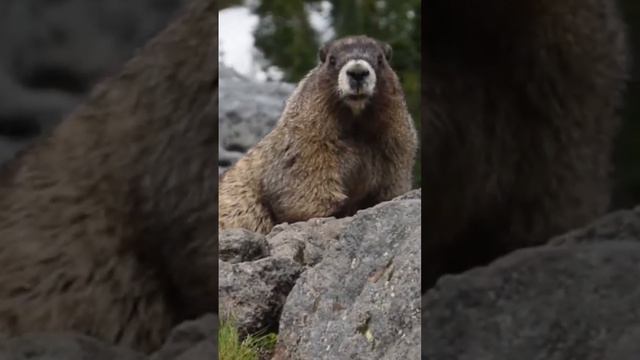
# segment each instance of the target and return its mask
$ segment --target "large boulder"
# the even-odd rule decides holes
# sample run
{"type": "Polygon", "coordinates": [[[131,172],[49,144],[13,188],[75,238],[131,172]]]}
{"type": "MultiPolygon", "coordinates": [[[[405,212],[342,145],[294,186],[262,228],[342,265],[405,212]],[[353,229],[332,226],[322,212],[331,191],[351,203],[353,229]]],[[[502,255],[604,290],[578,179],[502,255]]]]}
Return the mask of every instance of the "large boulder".
{"type": "Polygon", "coordinates": [[[268,257],[251,262],[244,262],[235,264],[219,261],[219,311],[222,317],[231,320],[241,335],[251,334],[266,330],[273,330],[277,325],[279,315],[283,304],[290,290],[304,268],[291,259],[268,257]]]}
{"type": "Polygon", "coordinates": [[[303,273],[288,297],[282,312],[278,344],[275,359],[333,359],[337,358],[388,359],[414,359],[419,356],[420,338],[420,295],[421,201],[416,199],[405,199],[383,203],[375,207],[358,212],[327,251],[317,265],[303,273]]]}
{"type": "Polygon", "coordinates": [[[640,207],[633,210],[613,213],[585,228],[576,230],[552,240],[548,245],[516,251],[485,267],[475,269],[456,276],[445,276],[424,296],[422,314],[423,330],[422,359],[536,359],[626,360],[640,359],[640,289],[637,285],[640,271],[640,207]]]}

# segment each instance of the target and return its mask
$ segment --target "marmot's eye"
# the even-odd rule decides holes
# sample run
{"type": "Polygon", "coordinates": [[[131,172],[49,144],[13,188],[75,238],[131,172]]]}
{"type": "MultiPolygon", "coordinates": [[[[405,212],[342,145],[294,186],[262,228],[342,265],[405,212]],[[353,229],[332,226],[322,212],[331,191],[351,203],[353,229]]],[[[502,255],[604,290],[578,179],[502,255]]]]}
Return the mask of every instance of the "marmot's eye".
{"type": "Polygon", "coordinates": [[[335,57],[334,56],[330,56],[329,59],[330,66],[331,64],[332,66],[335,65],[336,61],[335,57]]]}
{"type": "Polygon", "coordinates": [[[383,57],[382,55],[378,55],[377,61],[378,63],[378,65],[382,65],[383,63],[383,57]]]}

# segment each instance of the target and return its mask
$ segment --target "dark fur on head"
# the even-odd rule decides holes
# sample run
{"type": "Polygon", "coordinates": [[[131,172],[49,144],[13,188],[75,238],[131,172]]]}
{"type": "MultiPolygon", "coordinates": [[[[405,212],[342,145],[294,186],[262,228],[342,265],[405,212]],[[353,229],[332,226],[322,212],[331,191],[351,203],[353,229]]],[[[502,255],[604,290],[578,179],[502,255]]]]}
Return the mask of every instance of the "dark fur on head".
{"type": "MultiPolygon", "coordinates": [[[[388,102],[385,97],[396,95],[398,91],[402,91],[398,84],[397,78],[390,64],[392,49],[390,45],[381,41],[362,35],[341,38],[330,42],[322,46],[318,52],[320,63],[317,68],[317,80],[325,90],[322,92],[331,96],[341,112],[346,109],[344,98],[336,91],[332,91],[338,88],[339,74],[342,68],[350,61],[363,60],[371,66],[375,73],[375,89],[367,101],[365,109],[369,115],[376,112],[375,108],[384,108],[388,106],[388,102]]],[[[354,117],[352,111],[347,111],[344,115],[348,117],[354,117]]],[[[367,116],[358,116],[362,118],[367,116]]]]}
{"type": "Polygon", "coordinates": [[[355,50],[360,46],[361,53],[365,53],[373,61],[373,56],[375,56],[377,62],[382,62],[381,55],[389,62],[392,57],[392,48],[388,43],[381,41],[362,35],[357,36],[345,37],[331,41],[321,46],[318,52],[318,57],[321,63],[325,63],[328,53],[330,56],[333,51],[345,53],[349,51],[340,48],[351,48],[351,50],[355,50]],[[349,43],[350,41],[354,41],[354,43],[349,43]]]}

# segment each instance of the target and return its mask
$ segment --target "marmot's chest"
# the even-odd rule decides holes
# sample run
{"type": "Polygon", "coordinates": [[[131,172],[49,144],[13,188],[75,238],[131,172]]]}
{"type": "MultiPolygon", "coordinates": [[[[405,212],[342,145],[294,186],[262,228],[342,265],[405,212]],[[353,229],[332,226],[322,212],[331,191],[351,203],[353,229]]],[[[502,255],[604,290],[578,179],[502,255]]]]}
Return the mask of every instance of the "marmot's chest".
{"type": "Polygon", "coordinates": [[[343,147],[339,147],[341,151],[338,155],[340,171],[347,196],[355,201],[359,201],[368,196],[373,192],[379,191],[384,175],[388,176],[391,165],[383,149],[356,141],[350,140],[345,142],[343,147]]]}

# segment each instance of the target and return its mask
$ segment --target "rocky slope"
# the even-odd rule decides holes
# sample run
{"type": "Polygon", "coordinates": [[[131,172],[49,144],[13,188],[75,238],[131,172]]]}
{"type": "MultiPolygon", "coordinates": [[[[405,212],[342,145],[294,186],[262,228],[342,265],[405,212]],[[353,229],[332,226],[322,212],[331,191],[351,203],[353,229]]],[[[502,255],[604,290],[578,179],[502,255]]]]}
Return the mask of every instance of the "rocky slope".
{"type": "Polygon", "coordinates": [[[232,316],[244,334],[267,329],[279,331],[279,338],[274,359],[331,359],[342,358],[393,359],[418,358],[420,335],[420,226],[421,190],[415,190],[397,199],[360,211],[352,217],[339,219],[327,218],[298,223],[278,225],[270,234],[264,236],[241,230],[228,230],[220,234],[220,250],[221,256],[219,282],[220,309],[222,316],[232,316]]]}

